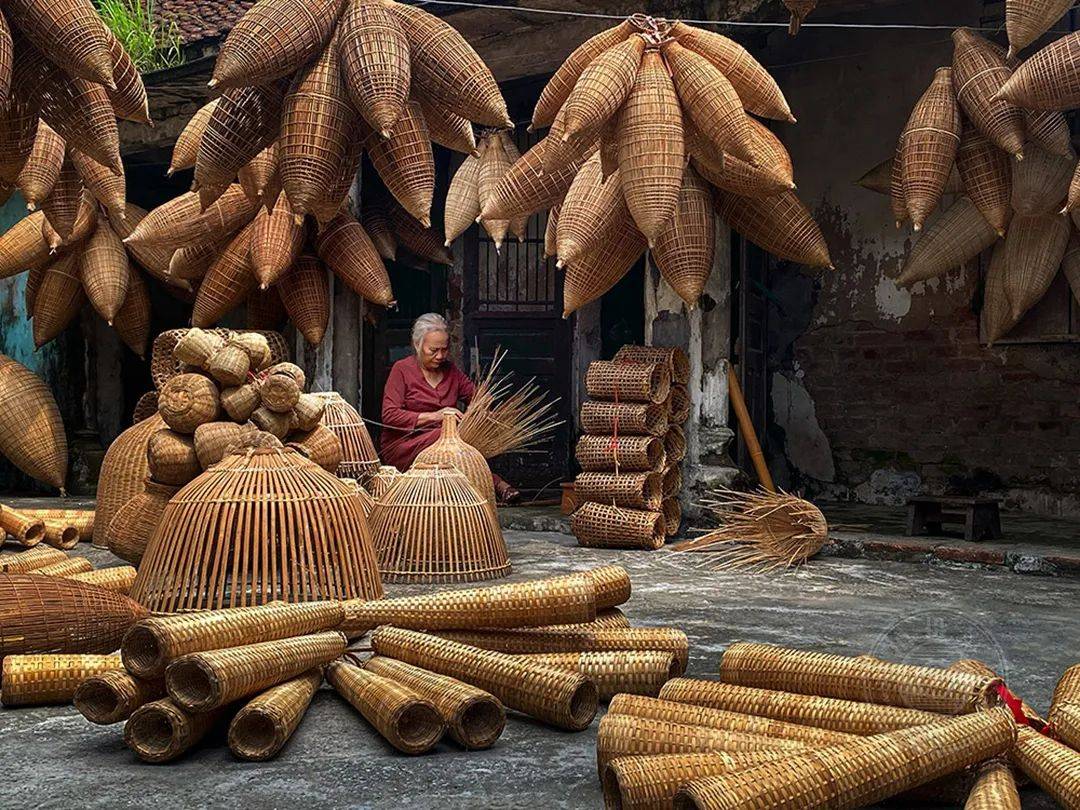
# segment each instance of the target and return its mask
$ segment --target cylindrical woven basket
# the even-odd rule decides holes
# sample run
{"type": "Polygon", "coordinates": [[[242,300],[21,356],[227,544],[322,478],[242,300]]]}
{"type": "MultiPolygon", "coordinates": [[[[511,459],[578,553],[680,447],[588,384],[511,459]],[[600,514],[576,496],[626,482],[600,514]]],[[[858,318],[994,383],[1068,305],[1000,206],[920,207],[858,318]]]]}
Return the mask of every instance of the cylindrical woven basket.
{"type": "Polygon", "coordinates": [[[1080,791],[1080,753],[1063,744],[1029,727],[1019,725],[1016,744],[1011,754],[1011,758],[1027,776],[1063,807],[1074,807],[1080,791]]]}
{"type": "Polygon", "coordinates": [[[126,669],[135,676],[150,680],[162,677],[168,664],[174,659],[190,653],[256,644],[316,633],[338,627],[344,616],[342,606],[335,602],[314,602],[294,605],[277,602],[255,607],[243,607],[171,616],[155,616],[139,623],[124,637],[121,651],[126,669]]]}
{"type": "Polygon", "coordinates": [[[666,461],[668,465],[676,465],[685,458],[687,450],[687,445],[684,431],[680,425],[670,423],[663,440],[666,457],[666,461]]]}
{"type": "Polygon", "coordinates": [[[297,677],[279,684],[258,695],[243,706],[230,723],[228,731],[228,744],[231,751],[237,758],[248,761],[265,761],[275,756],[284,746],[299,725],[323,679],[322,668],[313,668],[297,677]]]}
{"type": "Polygon", "coordinates": [[[602,436],[582,435],[578,441],[575,452],[576,459],[585,472],[617,472],[622,473],[650,471],[655,469],[663,453],[663,442],[655,436],[602,436]]]}
{"type": "Polygon", "coordinates": [[[495,697],[481,689],[448,676],[428,671],[404,662],[376,655],[364,663],[365,670],[394,681],[411,690],[435,706],[446,726],[447,731],[454,740],[468,750],[478,750],[488,748],[495,743],[505,727],[505,709],[495,697]]]}
{"type": "Polygon", "coordinates": [[[66,560],[68,556],[64,551],[51,547],[38,545],[30,549],[16,553],[10,553],[0,554],[0,573],[24,573],[66,560]]]}
{"type": "Polygon", "coordinates": [[[100,587],[126,595],[129,593],[137,574],[136,569],[132,566],[114,566],[106,568],[68,574],[66,578],[100,587]]]}
{"type": "Polygon", "coordinates": [[[93,565],[86,557],[70,557],[65,560],[30,571],[29,573],[48,576],[65,577],[78,573],[88,572],[93,570],[93,565]]]}
{"type": "Polygon", "coordinates": [[[117,556],[135,565],[140,563],[145,553],[147,543],[157,529],[166,506],[171,498],[178,492],[179,488],[155,482],[147,478],[142,492],[134,496],[116,512],[105,538],[107,548],[117,556]]]}
{"type": "Polygon", "coordinates": [[[1056,733],[1062,740],[1080,752],[1080,665],[1076,665],[1066,670],[1054,691],[1048,718],[1056,733]]]}
{"type": "Polygon", "coordinates": [[[595,682],[600,701],[608,701],[620,694],[656,696],[665,682],[678,675],[680,665],[675,654],[663,651],[617,651],[546,653],[529,654],[522,656],[532,663],[560,670],[577,672],[595,682]]]}
{"type": "Polygon", "coordinates": [[[773,751],[732,753],[718,752],[698,754],[661,754],[620,757],[609,762],[605,768],[601,778],[606,810],[672,810],[675,796],[682,786],[693,779],[733,772],[773,759],[778,755],[773,751]]]}
{"type": "Polygon", "coordinates": [[[851,657],[786,649],[769,645],[740,642],[729,646],[720,660],[720,678],[727,683],[918,709],[946,714],[968,713],[997,704],[996,688],[1001,680],[935,668],[898,664],[867,657],[851,657]]]}
{"type": "Polygon", "coordinates": [[[122,666],[119,655],[24,654],[4,656],[0,684],[0,701],[5,707],[70,703],[80,683],[90,677],[111,670],[119,670],[122,666]]]}
{"type": "Polygon", "coordinates": [[[124,729],[124,741],[141,760],[152,763],[161,763],[175,759],[197,744],[217,722],[221,714],[220,710],[202,713],[188,713],[168,698],[163,698],[142,705],[130,715],[124,729]]]}
{"type": "Polygon", "coordinates": [[[678,385],[684,386],[689,382],[690,374],[690,367],[689,360],[684,350],[679,347],[647,346],[625,345],[618,350],[613,359],[614,363],[664,363],[669,366],[672,382],[678,385]]]}
{"type": "Polygon", "coordinates": [[[368,482],[380,469],[380,462],[375,448],[365,424],[359,413],[335,391],[316,395],[325,402],[325,410],[322,419],[322,424],[331,430],[341,439],[343,450],[343,459],[337,474],[341,477],[353,478],[366,487],[368,482]]]}
{"type": "Polygon", "coordinates": [[[596,606],[598,611],[619,606],[630,600],[631,594],[631,581],[627,572],[622,566],[614,565],[609,565],[584,572],[592,579],[596,590],[596,606]]]}
{"type": "Polygon", "coordinates": [[[670,367],[664,364],[603,361],[595,361],[589,365],[586,375],[586,387],[588,396],[595,399],[619,402],[632,402],[660,404],[666,401],[670,388],[670,367]]]}
{"type": "Polygon", "coordinates": [[[661,507],[663,478],[655,472],[623,473],[583,472],[575,480],[575,492],[578,497],[587,501],[633,509],[640,509],[648,511],[659,511],[661,507]]]}
{"type": "Polygon", "coordinates": [[[965,804],[965,810],[1022,810],[1022,805],[1012,768],[1005,759],[992,759],[978,766],[975,779],[965,804]]]}
{"type": "Polygon", "coordinates": [[[669,455],[669,464],[663,473],[662,482],[662,498],[668,499],[678,497],[682,489],[683,479],[681,469],[678,463],[671,463],[669,455]]]}
{"type": "Polygon", "coordinates": [[[350,635],[357,635],[384,624],[407,629],[428,630],[469,628],[520,627],[589,622],[596,618],[596,586],[590,577],[585,573],[541,580],[369,601],[351,600],[344,602],[345,620],[340,629],[350,635]]]}
{"type": "Polygon", "coordinates": [[[669,422],[679,425],[687,421],[690,415],[692,404],[689,392],[686,386],[682,385],[672,385],[668,400],[669,418],[669,422]]]}
{"type": "Polygon", "coordinates": [[[10,507],[0,506],[0,532],[9,536],[18,544],[26,548],[32,548],[45,539],[46,528],[43,520],[31,518],[10,507]]]}
{"type": "Polygon", "coordinates": [[[32,508],[19,510],[24,516],[34,519],[40,519],[45,522],[47,533],[53,527],[62,527],[73,526],[77,530],[80,541],[89,541],[92,537],[95,524],[95,509],[38,509],[32,508]]]}
{"type": "Polygon", "coordinates": [[[335,662],[327,668],[327,680],[392,746],[403,753],[415,755],[429,751],[441,738],[446,728],[442,717],[434,704],[403,684],[345,662],[335,662]]]}
{"type": "Polygon", "coordinates": [[[628,509],[597,503],[584,503],[571,517],[571,531],[582,546],[600,548],[628,548],[656,550],[662,547],[666,540],[663,513],[628,509]]]}
{"type": "Polygon", "coordinates": [[[479,649],[415,631],[382,626],[372,635],[372,646],[377,654],[389,657],[469,683],[494,695],[508,708],[519,711],[554,726],[576,731],[586,728],[595,716],[598,698],[595,684],[579,674],[562,672],[532,665],[512,656],[479,649]]]}
{"type": "Polygon", "coordinates": [[[662,512],[664,521],[665,537],[671,537],[677,535],[681,527],[682,519],[682,506],[678,497],[670,497],[664,499],[662,503],[662,512]]]}
{"type": "Polygon", "coordinates": [[[242,348],[230,343],[214,352],[204,365],[204,369],[221,387],[232,387],[240,385],[248,378],[248,374],[251,369],[249,356],[242,348]]]}
{"type": "Polygon", "coordinates": [[[225,649],[190,653],[173,660],[165,670],[166,687],[170,697],[176,704],[189,711],[205,712],[226,705],[234,700],[254,694],[303,673],[312,668],[326,665],[344,652],[347,644],[345,636],[336,630],[225,649]]]}
{"type": "Polygon", "coordinates": [[[608,608],[597,612],[596,618],[590,622],[561,624],[555,625],[542,625],[549,629],[570,630],[585,630],[607,628],[629,628],[631,624],[627,616],[617,608],[608,608]]]}
{"type": "Polygon", "coordinates": [[[144,490],[144,482],[149,474],[147,448],[150,438],[156,431],[166,427],[163,420],[157,413],[125,430],[109,447],[103,460],[98,484],[93,539],[94,547],[107,548],[106,536],[113,517],[122,506],[144,490]]]}
{"type": "Polygon", "coordinates": [[[138,708],[148,702],[162,697],[165,693],[163,681],[144,681],[133,677],[121,668],[95,675],[82,681],[74,692],[73,701],[76,709],[89,721],[101,725],[108,725],[125,720],[138,708]]]}
{"type": "Polygon", "coordinates": [[[585,401],[581,408],[581,423],[585,433],[596,436],[611,437],[617,431],[619,435],[640,435],[663,436],[668,426],[667,410],[666,405],[621,402],[585,401]]]}

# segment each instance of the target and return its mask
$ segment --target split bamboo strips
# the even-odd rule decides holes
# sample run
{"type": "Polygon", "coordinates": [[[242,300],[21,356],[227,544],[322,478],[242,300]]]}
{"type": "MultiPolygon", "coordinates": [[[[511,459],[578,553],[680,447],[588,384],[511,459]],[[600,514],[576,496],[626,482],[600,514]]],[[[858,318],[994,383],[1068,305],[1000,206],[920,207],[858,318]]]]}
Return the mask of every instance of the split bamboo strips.
{"type": "Polygon", "coordinates": [[[1048,31],[1068,10],[1072,4],[1069,0],[1010,0],[1005,5],[1005,23],[1009,44],[1009,55],[1013,57],[1048,31]]]}
{"type": "Polygon", "coordinates": [[[686,127],[688,153],[699,173],[711,184],[725,191],[748,197],[767,197],[794,189],[793,167],[790,155],[775,134],[754,119],[750,119],[750,135],[754,150],[761,155],[758,164],[752,164],[727,154],[722,155],[703,139],[698,130],[691,125],[686,127]]]}
{"type": "Polygon", "coordinates": [[[447,247],[473,224],[480,213],[479,180],[480,161],[469,154],[455,172],[451,181],[445,202],[444,219],[444,230],[447,247]]]}
{"type": "Polygon", "coordinates": [[[1025,121],[1021,109],[1009,102],[995,97],[1012,73],[1006,62],[1005,55],[999,48],[968,28],[957,28],[952,35],[954,46],[952,77],[957,101],[969,120],[994,146],[1008,154],[1020,158],[1024,156],[1025,121]]]}
{"type": "Polygon", "coordinates": [[[5,707],[70,703],[79,685],[88,678],[109,671],[120,670],[122,666],[119,655],[24,654],[4,656],[0,686],[0,701],[5,707]]]}
{"type": "Polygon", "coordinates": [[[663,513],[628,509],[589,501],[577,509],[571,519],[571,529],[581,546],[599,548],[632,548],[656,550],[662,547],[665,541],[665,529],[663,513]]]}
{"type": "Polygon", "coordinates": [[[93,585],[112,591],[127,595],[130,591],[137,573],[135,568],[131,566],[115,566],[106,568],[68,574],[67,578],[93,585]]]}
{"type": "Polygon", "coordinates": [[[298,727],[323,679],[321,668],[313,668],[297,677],[274,686],[246,703],[233,718],[228,728],[228,746],[237,758],[248,761],[265,761],[277,755],[298,727]]]}
{"type": "Polygon", "coordinates": [[[192,192],[185,193],[155,208],[140,219],[124,240],[127,246],[156,247],[164,249],[185,247],[194,244],[217,240],[248,223],[255,212],[258,204],[249,199],[239,184],[232,184],[222,196],[204,211],[201,207],[198,195],[192,192]]]}
{"type": "Polygon", "coordinates": [[[1071,180],[1077,163],[1076,159],[1054,155],[1037,147],[1030,147],[1026,159],[1017,164],[1013,171],[1012,206],[1018,215],[1043,215],[1060,213],[1068,194],[1071,180]]]}
{"type": "Polygon", "coordinates": [[[1072,146],[1068,125],[1062,113],[1057,111],[1037,111],[1024,109],[1028,138],[1042,148],[1052,153],[1066,157],[1075,157],[1075,152],[1072,146]]]}
{"type": "Polygon", "coordinates": [[[5,13],[23,36],[75,76],[110,87],[114,85],[112,63],[109,53],[108,35],[91,3],[72,0],[56,4],[32,0],[17,0],[5,7],[5,13]]]}
{"type": "Polygon", "coordinates": [[[39,121],[32,151],[26,161],[18,177],[17,184],[30,211],[36,209],[49,194],[59,178],[64,159],[65,145],[63,140],[53,129],[43,122],[39,121]]]}
{"type": "Polygon", "coordinates": [[[596,683],[600,701],[610,701],[620,695],[639,695],[656,696],[666,681],[678,675],[680,665],[676,656],[671,652],[646,650],[642,651],[617,651],[542,653],[524,655],[529,662],[550,668],[580,673],[596,683]]]}
{"type": "Polygon", "coordinates": [[[1019,66],[1001,90],[998,96],[1019,106],[1035,110],[1065,111],[1080,105],[1080,71],[1076,71],[1077,59],[1080,54],[1080,35],[1074,32],[1060,38],[1038,51],[1019,66]]]}
{"type": "Polygon", "coordinates": [[[1006,760],[1000,759],[991,759],[977,767],[974,783],[964,806],[964,810],[1021,810],[1021,802],[1012,769],[1006,760]]]}
{"type": "Polygon", "coordinates": [[[145,681],[135,678],[122,669],[115,669],[90,677],[78,685],[73,697],[75,708],[90,722],[101,725],[108,725],[125,720],[139,707],[164,695],[164,684],[160,681],[145,681]]]}
{"type": "Polygon", "coordinates": [[[379,469],[379,460],[373,443],[362,418],[358,412],[336,392],[330,392],[315,395],[325,404],[321,423],[335,433],[342,442],[343,452],[343,461],[337,472],[338,476],[354,478],[364,485],[379,469]]]}
{"type": "Polygon", "coordinates": [[[50,390],[40,378],[15,360],[0,354],[0,453],[26,474],[60,490],[63,495],[67,468],[67,441],[57,405],[50,390]]]}
{"type": "Polygon", "coordinates": [[[414,462],[423,465],[439,465],[452,467],[466,477],[475,490],[487,504],[497,518],[497,505],[492,473],[482,453],[471,445],[462,440],[458,432],[459,415],[448,414],[443,417],[440,435],[438,439],[420,452],[414,462]]]}
{"type": "Polygon", "coordinates": [[[167,175],[171,176],[174,172],[194,167],[202,135],[212,114],[218,103],[219,99],[215,98],[201,107],[196,112],[186,124],[175,142],[167,175]]]}
{"type": "MultiPolygon", "coordinates": [[[[510,157],[502,146],[501,139],[496,132],[481,139],[479,165],[477,175],[477,198],[481,209],[492,196],[511,165],[510,157]]],[[[493,241],[496,251],[500,251],[509,228],[509,220],[483,220],[482,225],[493,241]]],[[[553,170],[562,165],[561,161],[550,166],[545,165],[545,170],[553,170]]]]}
{"type": "Polygon", "coordinates": [[[67,559],[68,555],[61,550],[39,545],[30,549],[16,553],[8,553],[0,554],[0,573],[26,573],[67,559]]]}
{"type": "Polygon", "coordinates": [[[40,266],[50,259],[50,249],[42,234],[42,227],[45,217],[44,212],[36,211],[19,221],[0,236],[0,276],[7,278],[32,268],[40,266]]]}
{"type": "Polygon", "coordinates": [[[45,70],[38,88],[41,119],[50,125],[65,141],[68,147],[77,149],[89,157],[118,174],[123,170],[119,150],[119,140],[116,118],[105,87],[83,79],[71,78],[58,67],[52,67],[45,70]]]}
{"type": "Polygon", "coordinates": [[[565,268],[563,304],[564,319],[583,306],[598,299],[615,285],[641,257],[647,247],[645,238],[634,223],[627,209],[623,207],[618,213],[607,243],[593,245],[592,249],[582,254],[565,268]]]}
{"type": "Polygon", "coordinates": [[[126,209],[126,181],[123,173],[117,174],[111,169],[73,149],[68,154],[85,188],[91,196],[115,216],[124,216],[126,209]]]}
{"type": "Polygon", "coordinates": [[[63,332],[78,314],[86,298],[77,271],[77,253],[67,253],[43,269],[40,284],[36,291],[36,297],[32,308],[34,346],[40,348],[63,332]]]}
{"type": "Polygon", "coordinates": [[[167,697],[143,704],[130,715],[124,729],[124,739],[129,748],[142,760],[153,763],[161,763],[175,759],[196,745],[217,723],[221,712],[190,713],[184,710],[167,697]]]}
{"type": "Polygon", "coordinates": [[[901,137],[902,151],[903,189],[914,230],[920,230],[926,218],[938,204],[954,164],[961,133],[961,118],[953,88],[952,68],[939,68],[927,90],[915,105],[901,137]]]}
{"type": "Polygon", "coordinates": [[[981,252],[994,244],[999,237],[995,229],[968,197],[960,197],[921,235],[908,257],[896,284],[902,287],[908,287],[918,282],[935,278],[954,268],[962,266],[973,259],[981,252]]]}

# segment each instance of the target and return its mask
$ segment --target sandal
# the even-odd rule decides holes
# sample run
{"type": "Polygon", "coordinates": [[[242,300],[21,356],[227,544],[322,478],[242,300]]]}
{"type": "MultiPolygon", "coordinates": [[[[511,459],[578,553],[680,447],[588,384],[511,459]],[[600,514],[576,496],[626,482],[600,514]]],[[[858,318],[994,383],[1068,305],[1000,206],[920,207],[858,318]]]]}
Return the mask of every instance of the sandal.
{"type": "Polygon", "coordinates": [[[509,484],[505,484],[497,493],[497,505],[502,506],[507,506],[514,505],[520,502],[521,498],[521,492],[509,484]]]}

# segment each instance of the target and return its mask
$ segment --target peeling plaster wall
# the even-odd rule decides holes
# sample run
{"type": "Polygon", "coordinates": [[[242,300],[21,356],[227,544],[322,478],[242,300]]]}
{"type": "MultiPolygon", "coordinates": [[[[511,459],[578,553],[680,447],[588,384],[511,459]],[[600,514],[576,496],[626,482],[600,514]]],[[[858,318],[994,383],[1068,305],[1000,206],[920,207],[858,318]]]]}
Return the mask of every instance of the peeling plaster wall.
{"type": "MultiPolygon", "coordinates": [[[[1008,505],[1040,513],[1080,515],[1080,386],[1080,346],[1063,344],[1015,345],[983,349],[978,343],[978,274],[974,267],[955,269],[943,277],[902,291],[893,282],[912,243],[909,232],[894,229],[886,198],[854,185],[865,171],[892,153],[898,132],[936,67],[952,62],[948,31],[805,31],[793,41],[781,33],[770,34],[766,50],[754,52],[777,76],[800,123],[776,127],[792,155],[800,197],[811,207],[829,243],[836,271],[811,271],[780,262],[770,272],[771,462],[780,482],[821,496],[896,504],[915,492],[992,492],[1006,497],[1008,505]]],[[[863,14],[838,17],[837,21],[897,21],[978,25],[982,2],[901,3],[863,14]]]]}

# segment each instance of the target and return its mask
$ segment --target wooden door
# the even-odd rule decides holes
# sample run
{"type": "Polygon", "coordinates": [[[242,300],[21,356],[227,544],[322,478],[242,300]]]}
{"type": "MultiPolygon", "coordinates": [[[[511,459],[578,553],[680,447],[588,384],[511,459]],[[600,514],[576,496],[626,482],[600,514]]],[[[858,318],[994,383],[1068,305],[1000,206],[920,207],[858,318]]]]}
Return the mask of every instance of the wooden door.
{"type": "MultiPolygon", "coordinates": [[[[760,442],[767,455],[768,376],[767,359],[767,312],[766,283],[769,257],[765,252],[733,232],[732,236],[735,321],[737,329],[732,331],[736,343],[731,355],[751,419],[760,442]]],[[[737,438],[737,464],[751,476],[756,477],[743,436],[739,434],[737,438]]]]}

